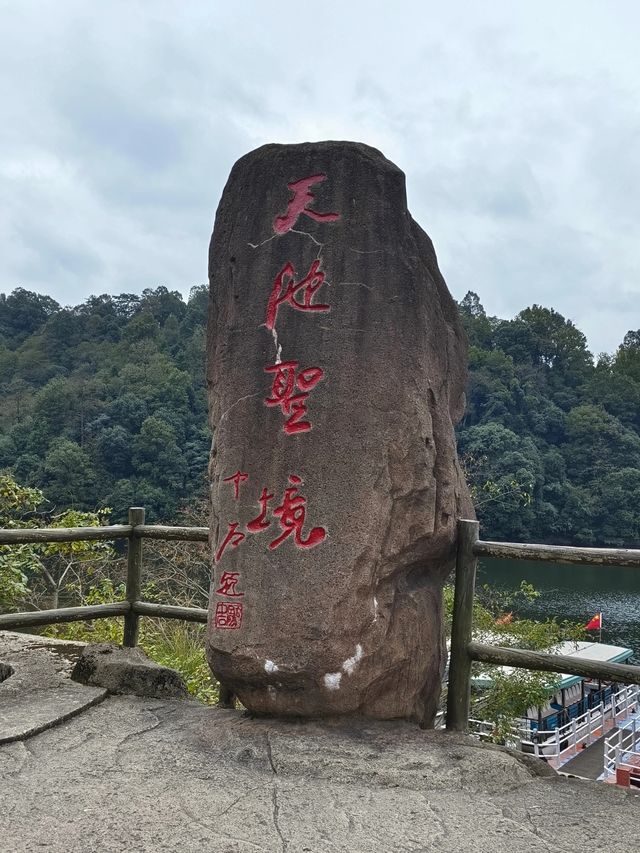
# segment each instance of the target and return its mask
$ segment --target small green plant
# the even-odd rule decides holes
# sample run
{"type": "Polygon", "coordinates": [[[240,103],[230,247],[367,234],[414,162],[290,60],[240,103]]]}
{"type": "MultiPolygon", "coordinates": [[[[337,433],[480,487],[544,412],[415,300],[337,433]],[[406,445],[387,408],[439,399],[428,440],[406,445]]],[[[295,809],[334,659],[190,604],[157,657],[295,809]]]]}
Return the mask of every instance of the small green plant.
{"type": "MultiPolygon", "coordinates": [[[[566,621],[559,622],[555,619],[540,621],[513,616],[519,605],[534,600],[540,595],[528,581],[523,580],[515,592],[500,590],[485,585],[477,588],[473,608],[473,635],[483,642],[505,647],[544,651],[552,650],[565,640],[577,641],[585,637],[584,626],[566,621]]],[[[556,674],[518,669],[506,672],[502,667],[473,663],[472,675],[490,679],[491,686],[473,692],[473,699],[476,710],[471,716],[478,715],[494,724],[492,739],[501,743],[510,742],[513,721],[524,716],[528,708],[544,705],[558,678],[556,674]]],[[[445,629],[450,637],[454,597],[454,587],[448,584],[444,589],[445,629]]]]}
{"type": "Polygon", "coordinates": [[[175,669],[181,674],[189,691],[193,696],[206,704],[216,704],[219,697],[219,688],[217,683],[212,677],[206,657],[204,644],[205,634],[205,626],[196,624],[188,624],[167,620],[143,619],[140,641],[140,645],[151,658],[162,665],[175,669]]]}
{"type": "MultiPolygon", "coordinates": [[[[122,619],[114,617],[93,620],[67,623],[49,626],[42,631],[45,636],[61,639],[92,643],[108,642],[117,644],[121,644],[123,640],[123,623],[122,619]]],[[[103,578],[97,585],[91,586],[82,594],[77,597],[81,606],[106,604],[123,601],[125,596],[124,584],[115,584],[110,578],[103,578]]]]}

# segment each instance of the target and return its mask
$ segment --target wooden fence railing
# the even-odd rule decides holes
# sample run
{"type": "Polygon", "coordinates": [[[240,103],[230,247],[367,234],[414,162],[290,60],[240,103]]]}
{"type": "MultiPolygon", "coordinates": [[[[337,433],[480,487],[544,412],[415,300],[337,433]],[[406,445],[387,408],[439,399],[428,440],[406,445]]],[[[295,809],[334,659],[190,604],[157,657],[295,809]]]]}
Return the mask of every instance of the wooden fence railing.
{"type": "Polygon", "coordinates": [[[473,661],[540,671],[563,673],[640,685],[640,666],[608,663],[592,660],[578,660],[572,657],[494,646],[472,641],[473,608],[477,562],[480,556],[502,559],[524,559],[583,565],[613,565],[640,568],[640,550],[591,548],[480,541],[478,521],[458,520],[458,541],[450,658],[446,727],[451,730],[468,731],[470,707],[471,667],[473,661]]]}
{"type": "Polygon", "coordinates": [[[0,614],[0,629],[11,629],[118,616],[124,616],[124,630],[123,645],[130,647],[137,645],[140,616],[162,617],[203,623],[207,623],[207,609],[183,607],[140,601],[143,558],[143,538],[204,542],[208,541],[208,527],[171,527],[145,524],[145,509],[140,507],[131,507],[128,514],[129,524],[97,527],[75,528],[0,529],[0,545],[13,545],[42,542],[62,542],[127,539],[127,573],[125,601],[109,604],[81,606],[29,612],[0,614]]]}
{"type": "MultiPolygon", "coordinates": [[[[478,521],[459,520],[446,725],[450,730],[469,731],[471,667],[473,661],[541,671],[558,672],[640,685],[640,666],[608,663],[483,644],[472,641],[473,607],[477,561],[480,556],[504,559],[526,559],[562,563],[640,567],[640,550],[588,548],[480,541],[478,521]]],[[[146,525],[144,507],[131,507],[127,525],[79,528],[0,529],[0,545],[13,545],[37,542],[62,542],[127,539],[127,576],[125,602],[18,613],[0,614],[0,630],[119,616],[124,616],[124,645],[131,647],[137,645],[140,616],[160,617],[207,623],[207,610],[146,602],[140,599],[143,558],[143,538],[204,542],[208,541],[208,528],[146,525]]]]}

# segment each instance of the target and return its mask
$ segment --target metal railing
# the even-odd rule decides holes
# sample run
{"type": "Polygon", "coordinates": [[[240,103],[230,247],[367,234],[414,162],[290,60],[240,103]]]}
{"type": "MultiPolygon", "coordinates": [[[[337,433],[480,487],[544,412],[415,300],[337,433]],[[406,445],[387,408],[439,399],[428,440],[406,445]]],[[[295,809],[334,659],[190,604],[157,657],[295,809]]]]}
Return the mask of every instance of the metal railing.
{"type": "MultiPolygon", "coordinates": [[[[605,734],[608,724],[612,729],[621,721],[629,719],[640,710],[640,688],[636,685],[622,687],[618,692],[610,694],[608,702],[603,702],[555,729],[534,729],[530,727],[531,720],[527,719],[516,720],[510,728],[507,737],[509,744],[538,757],[559,759],[566,750],[576,751],[590,745],[605,734]]],[[[469,733],[481,739],[493,740],[495,733],[495,724],[491,721],[469,718],[469,733]]]]}
{"type": "Polygon", "coordinates": [[[634,718],[625,726],[620,728],[604,740],[604,775],[605,779],[611,776],[615,776],[617,768],[626,766],[638,770],[638,766],[634,759],[640,754],[640,728],[638,720],[634,718]]]}
{"type": "Polygon", "coordinates": [[[608,722],[611,727],[617,726],[619,720],[627,719],[638,710],[638,699],[639,689],[635,684],[622,688],[611,696],[607,703],[602,702],[594,708],[587,710],[584,714],[553,730],[536,730],[535,741],[525,740],[524,742],[531,745],[531,751],[538,757],[554,757],[559,758],[564,751],[571,748],[587,747],[605,734],[608,722]]]}
{"type": "Polygon", "coordinates": [[[185,541],[207,542],[209,530],[205,527],[173,527],[145,524],[145,509],[140,507],[131,507],[128,513],[129,524],[79,528],[56,528],[6,529],[0,530],[0,545],[14,545],[32,543],[63,542],[127,539],[127,574],[125,600],[121,602],[16,613],[0,614],[0,629],[11,629],[120,616],[124,617],[123,645],[130,647],[137,646],[140,616],[159,617],[206,623],[208,614],[207,609],[177,606],[147,602],[140,599],[141,591],[143,556],[143,538],[185,541]]]}
{"type": "Polygon", "coordinates": [[[458,520],[458,537],[447,707],[447,729],[459,731],[469,731],[471,687],[471,667],[473,661],[546,672],[566,673],[591,678],[609,680],[625,684],[640,684],[640,666],[625,665],[490,645],[472,641],[472,635],[476,572],[478,558],[482,556],[500,559],[523,559],[582,565],[613,565],[640,568],[640,550],[592,548],[480,541],[478,521],[458,520]]]}

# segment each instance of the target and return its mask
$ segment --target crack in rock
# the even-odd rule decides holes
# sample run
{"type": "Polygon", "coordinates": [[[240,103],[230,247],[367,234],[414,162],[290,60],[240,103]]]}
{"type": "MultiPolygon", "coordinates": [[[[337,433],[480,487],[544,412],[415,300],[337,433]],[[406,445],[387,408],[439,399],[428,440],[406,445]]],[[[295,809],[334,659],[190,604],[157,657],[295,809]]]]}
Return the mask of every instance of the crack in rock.
{"type": "Polygon", "coordinates": [[[144,734],[154,730],[164,723],[158,716],[150,711],[146,711],[155,718],[155,722],[151,725],[145,728],[139,729],[128,734],[118,742],[117,746],[120,747],[128,741],[134,738],[143,736],[144,734]]]}
{"type": "Polygon", "coordinates": [[[282,853],[286,853],[289,843],[283,836],[279,823],[279,817],[280,807],[278,797],[277,785],[274,783],[272,792],[273,814],[273,823],[282,845],[282,853]]]}
{"type": "Polygon", "coordinates": [[[270,766],[273,773],[277,776],[278,772],[274,764],[272,748],[269,732],[266,732],[267,755],[270,766]]]}
{"type": "Polygon", "coordinates": [[[241,397],[237,400],[222,413],[219,419],[218,424],[218,429],[222,423],[222,422],[235,407],[239,404],[245,400],[255,397],[260,395],[256,393],[257,394],[252,394],[241,397]]]}

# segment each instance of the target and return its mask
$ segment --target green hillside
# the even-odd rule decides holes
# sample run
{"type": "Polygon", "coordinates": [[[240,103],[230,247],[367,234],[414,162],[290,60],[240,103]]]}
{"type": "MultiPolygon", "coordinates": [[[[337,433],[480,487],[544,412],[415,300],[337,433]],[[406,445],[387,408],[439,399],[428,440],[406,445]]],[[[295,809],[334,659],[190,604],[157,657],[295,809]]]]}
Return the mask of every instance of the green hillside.
{"type": "Polygon", "coordinates": [[[179,293],[160,287],[140,295],[94,296],[78,307],[62,308],[48,297],[18,289],[8,296],[0,295],[0,467],[9,468],[20,483],[41,487],[53,506],[89,508],[106,505],[113,508],[112,520],[122,521],[129,505],[145,505],[150,520],[170,520],[183,503],[204,492],[210,437],[206,421],[204,362],[207,294],[205,286],[193,288],[186,305],[179,293]]]}
{"type": "MultiPolygon", "coordinates": [[[[45,490],[51,509],[113,507],[112,521],[122,521],[128,505],[145,505],[150,521],[172,521],[181,506],[204,494],[210,437],[206,422],[204,359],[207,292],[204,286],[192,288],[188,301],[163,287],[133,295],[92,297],[77,307],[62,307],[49,297],[19,289],[0,297],[0,468],[10,469],[17,482],[45,490]]],[[[475,495],[484,538],[624,546],[640,545],[640,330],[629,332],[615,354],[594,359],[580,330],[553,310],[532,305],[510,321],[487,316],[477,296],[471,292],[459,304],[470,343],[467,413],[459,429],[459,447],[475,495]]]]}

